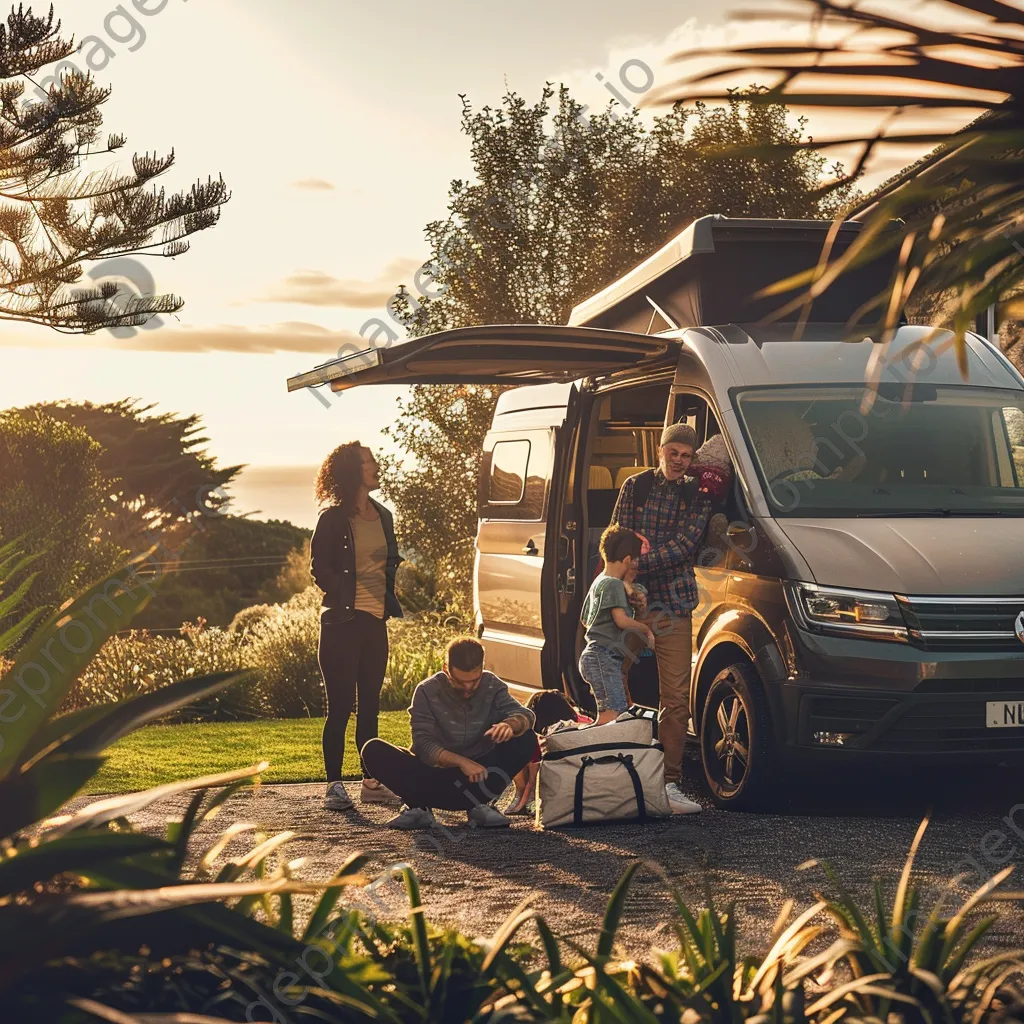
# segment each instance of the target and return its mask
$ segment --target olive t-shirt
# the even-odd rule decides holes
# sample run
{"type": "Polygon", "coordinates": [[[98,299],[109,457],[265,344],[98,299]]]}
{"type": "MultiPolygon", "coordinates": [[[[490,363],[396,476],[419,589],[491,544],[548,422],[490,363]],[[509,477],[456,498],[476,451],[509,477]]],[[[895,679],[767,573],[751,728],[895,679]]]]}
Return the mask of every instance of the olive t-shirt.
{"type": "Polygon", "coordinates": [[[623,641],[623,631],[615,625],[612,615],[613,608],[622,608],[632,616],[632,612],[623,580],[600,573],[596,578],[585,599],[580,619],[586,628],[586,640],[612,649],[620,647],[623,641]]]}

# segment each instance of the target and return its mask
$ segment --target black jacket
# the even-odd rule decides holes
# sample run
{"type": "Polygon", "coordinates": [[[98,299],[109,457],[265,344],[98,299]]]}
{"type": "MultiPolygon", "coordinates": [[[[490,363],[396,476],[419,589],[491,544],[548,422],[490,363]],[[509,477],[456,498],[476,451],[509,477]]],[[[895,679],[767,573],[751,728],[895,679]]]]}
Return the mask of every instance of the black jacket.
{"type": "MultiPolygon", "coordinates": [[[[353,618],[356,586],[355,555],[354,543],[349,519],[338,506],[330,506],[320,514],[311,542],[311,573],[316,584],[324,593],[322,604],[322,616],[325,621],[340,622],[353,618]]],[[[395,594],[395,577],[398,566],[404,561],[399,553],[394,530],[393,515],[389,510],[371,498],[371,503],[379,513],[387,546],[385,610],[384,618],[403,617],[403,612],[395,594]]]]}

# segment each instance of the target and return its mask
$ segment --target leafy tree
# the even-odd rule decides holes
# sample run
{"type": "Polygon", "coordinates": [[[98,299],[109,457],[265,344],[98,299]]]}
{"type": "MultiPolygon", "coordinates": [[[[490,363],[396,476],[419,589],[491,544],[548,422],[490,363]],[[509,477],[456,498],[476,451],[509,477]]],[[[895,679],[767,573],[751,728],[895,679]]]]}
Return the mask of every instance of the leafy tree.
{"type": "Polygon", "coordinates": [[[556,92],[549,84],[535,105],[510,91],[499,108],[476,110],[463,99],[462,129],[469,139],[477,181],[455,180],[451,186],[448,218],[427,224],[433,297],[420,301],[407,294],[398,306],[413,334],[484,323],[565,323],[571,308],[644,259],[698,217],[711,213],[756,217],[833,217],[853,195],[852,182],[822,192],[823,181],[839,181],[842,168],[827,169],[825,157],[803,147],[805,120],[792,121],[785,105],[752,103],[766,93],[762,87],[731,93],[725,107],[677,105],[647,128],[635,109],[623,115],[613,105],[589,119],[564,86],[556,92]]]}
{"type": "Polygon", "coordinates": [[[894,318],[904,306],[952,295],[952,323],[966,368],[964,335],[991,305],[1000,305],[1003,319],[1024,318],[1024,244],[1021,239],[1024,180],[1024,8],[1004,0],[939,0],[934,4],[866,5],[837,0],[796,0],[819,30],[804,43],[783,42],[726,49],[717,66],[685,75],[677,99],[716,95],[717,83],[738,73],[770,74],[780,82],[771,92],[751,98],[757,104],[787,102],[827,108],[843,129],[815,146],[859,146],[858,170],[893,146],[936,147],[872,196],[863,243],[832,263],[818,288],[840,281],[843,271],[898,245],[902,266],[893,288],[877,298],[894,318]],[[879,232],[896,217],[906,222],[906,231],[889,242],[879,232]],[[864,130],[863,112],[878,114],[884,130],[864,130]],[[907,112],[928,116],[909,120],[907,112]],[[973,115],[983,115],[958,130],[973,115]]]}
{"type": "Polygon", "coordinates": [[[263,601],[265,589],[273,585],[294,551],[300,550],[312,532],[281,520],[262,521],[239,516],[197,516],[192,522],[176,526],[171,532],[175,539],[164,541],[156,556],[164,575],[151,603],[134,617],[133,624],[138,628],[176,630],[184,622],[204,618],[211,626],[227,626],[241,609],[263,601]]]}
{"type": "Polygon", "coordinates": [[[124,297],[112,281],[88,289],[70,289],[83,275],[83,262],[130,254],[177,256],[188,250],[187,236],[213,226],[230,196],[221,178],[193,185],[189,191],[168,194],[150,184],[174,165],[174,155],[136,154],[128,171],[109,165],[84,174],[81,169],[89,158],[113,153],[126,143],[123,135],[110,135],[101,143],[102,107],[112,92],[96,85],[91,74],[65,71],[40,102],[27,100],[26,87],[44,67],[66,59],[77,50],[74,41],[62,39],[51,7],[49,17],[38,17],[20,4],[0,27],[0,235],[4,240],[0,262],[0,319],[38,323],[66,333],[92,332],[102,328],[142,326],[155,314],[180,310],[183,301],[174,295],[124,297]]]}
{"type": "Polygon", "coordinates": [[[218,468],[204,446],[208,443],[198,415],[179,416],[168,412],[149,416],[154,404],[142,406],[133,398],[103,404],[52,402],[15,410],[28,418],[40,413],[83,429],[102,446],[97,466],[107,479],[107,511],[101,535],[137,552],[149,547],[148,533],[162,532],[196,512],[216,511],[229,500],[224,489],[243,467],[218,468]]]}
{"type": "MultiPolygon", "coordinates": [[[[451,186],[448,218],[427,224],[433,279],[425,300],[404,293],[394,307],[413,335],[483,323],[565,323],[571,308],[650,255],[697,217],[712,213],[757,217],[832,217],[854,194],[851,181],[822,192],[824,180],[836,185],[843,172],[803,147],[805,120],[792,120],[783,104],[752,104],[763,88],[730,95],[724,107],[675,108],[646,127],[636,110],[624,115],[613,107],[588,119],[564,86],[555,91],[549,84],[533,106],[509,91],[498,108],[475,109],[463,98],[462,129],[469,139],[476,181],[455,180],[451,186]],[[759,152],[774,142],[785,150],[759,152]]],[[[500,389],[417,384],[387,434],[410,457],[393,460],[383,481],[385,494],[395,508],[404,549],[433,580],[435,600],[469,608],[480,450],[500,389]]]]}
{"type": "MultiPolygon", "coordinates": [[[[0,413],[0,545],[21,537],[24,550],[38,556],[33,565],[37,575],[25,600],[27,604],[53,609],[71,597],[86,583],[121,564],[125,552],[115,544],[99,538],[105,511],[104,477],[100,468],[101,448],[83,429],[37,411],[30,416],[6,412],[0,413]]],[[[12,623],[6,618],[0,621],[0,632],[12,623]]]]}

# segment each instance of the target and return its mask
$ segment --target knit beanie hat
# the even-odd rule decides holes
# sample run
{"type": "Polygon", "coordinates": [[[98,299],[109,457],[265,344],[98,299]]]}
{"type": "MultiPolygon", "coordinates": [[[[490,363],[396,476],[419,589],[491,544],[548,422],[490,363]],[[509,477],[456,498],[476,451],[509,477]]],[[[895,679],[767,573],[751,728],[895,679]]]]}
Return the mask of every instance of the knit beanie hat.
{"type": "Polygon", "coordinates": [[[660,443],[662,447],[670,443],[677,443],[689,445],[696,450],[697,439],[695,430],[689,425],[682,423],[676,423],[665,428],[661,436],[660,443]]]}

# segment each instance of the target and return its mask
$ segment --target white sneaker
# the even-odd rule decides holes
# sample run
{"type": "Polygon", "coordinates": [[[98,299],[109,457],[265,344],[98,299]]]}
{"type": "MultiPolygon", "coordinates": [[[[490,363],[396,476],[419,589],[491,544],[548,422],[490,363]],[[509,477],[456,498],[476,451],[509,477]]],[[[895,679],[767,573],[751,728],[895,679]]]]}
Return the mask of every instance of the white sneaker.
{"type": "Polygon", "coordinates": [[[684,795],[678,783],[668,783],[666,787],[666,793],[672,814],[691,814],[700,813],[703,809],[701,805],[691,800],[684,795]]]}

